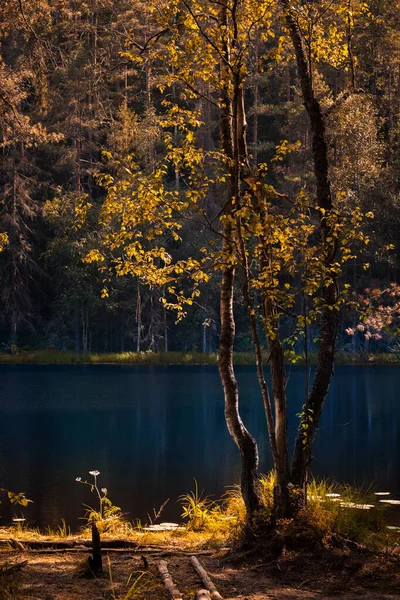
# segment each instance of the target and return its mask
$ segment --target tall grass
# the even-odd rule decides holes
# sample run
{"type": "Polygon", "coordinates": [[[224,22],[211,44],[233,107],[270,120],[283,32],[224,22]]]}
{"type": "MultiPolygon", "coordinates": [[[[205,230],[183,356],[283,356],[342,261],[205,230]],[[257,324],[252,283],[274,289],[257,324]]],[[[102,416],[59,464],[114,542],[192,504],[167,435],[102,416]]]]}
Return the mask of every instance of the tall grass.
{"type": "Polygon", "coordinates": [[[132,572],[128,577],[125,588],[119,594],[119,591],[114,583],[112,573],[110,557],[108,557],[108,570],[110,585],[110,600],[133,600],[137,598],[141,598],[144,590],[149,591],[155,587],[155,583],[154,576],[148,571],[142,571],[132,572]]]}
{"type": "MultiPolygon", "coordinates": [[[[303,544],[321,543],[328,547],[337,537],[376,547],[387,541],[388,532],[384,517],[385,508],[377,500],[373,490],[356,488],[348,485],[340,485],[328,480],[313,480],[309,485],[307,503],[291,518],[277,522],[277,533],[286,539],[297,540],[303,544]]],[[[196,483],[195,490],[182,497],[184,507],[183,516],[187,521],[189,530],[216,532],[220,530],[226,532],[234,539],[240,536],[240,531],[245,525],[246,511],[239,487],[235,486],[226,492],[220,502],[214,502],[200,494],[196,483]]],[[[267,523],[272,513],[274,488],[274,478],[272,473],[260,477],[261,492],[264,506],[264,513],[259,516],[262,522],[267,523]]]]}

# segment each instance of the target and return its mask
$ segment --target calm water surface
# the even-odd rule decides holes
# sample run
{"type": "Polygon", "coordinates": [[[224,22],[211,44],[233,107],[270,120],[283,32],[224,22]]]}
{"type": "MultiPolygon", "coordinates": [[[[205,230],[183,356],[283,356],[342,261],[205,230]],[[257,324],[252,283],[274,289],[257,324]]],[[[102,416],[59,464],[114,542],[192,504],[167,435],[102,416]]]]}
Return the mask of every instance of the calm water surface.
{"type": "MultiPolygon", "coordinates": [[[[193,476],[206,492],[219,497],[227,487],[238,482],[240,470],[237,450],[226,429],[223,411],[223,398],[217,368],[209,366],[54,366],[0,365],[0,485],[16,491],[24,491],[35,503],[23,512],[30,522],[40,526],[60,524],[62,517],[75,529],[82,514],[82,503],[93,504],[94,498],[89,489],[75,482],[76,476],[89,477],[88,470],[101,470],[100,485],[108,488],[111,499],[133,518],[142,518],[170,497],[163,519],[179,519],[178,496],[193,488],[193,476]]],[[[324,411],[315,447],[314,474],[333,477],[344,482],[373,483],[378,488],[400,494],[400,366],[344,366],[337,368],[324,411]]],[[[262,470],[266,471],[271,467],[264,414],[253,367],[239,367],[237,371],[241,394],[241,408],[244,421],[259,442],[262,470]]],[[[296,415],[304,402],[304,367],[291,367],[289,382],[289,434],[293,440],[297,421],[296,415]]],[[[12,514],[4,503],[0,508],[1,524],[7,524],[12,514]]]]}

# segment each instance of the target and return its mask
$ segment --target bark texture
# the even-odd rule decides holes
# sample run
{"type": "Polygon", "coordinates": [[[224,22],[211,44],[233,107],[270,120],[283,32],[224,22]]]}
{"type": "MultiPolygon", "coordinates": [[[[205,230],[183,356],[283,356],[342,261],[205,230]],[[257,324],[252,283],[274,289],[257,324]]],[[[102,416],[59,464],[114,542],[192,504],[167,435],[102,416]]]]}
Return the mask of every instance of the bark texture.
{"type": "Polygon", "coordinates": [[[288,0],[280,0],[295,52],[298,72],[304,104],[308,115],[312,134],[312,150],[317,191],[316,196],[317,207],[324,210],[320,214],[320,225],[328,284],[322,288],[324,304],[321,321],[320,340],[315,377],[298,430],[293,459],[291,479],[296,486],[303,486],[311,458],[311,449],[323,406],[333,374],[335,349],[339,320],[339,313],[337,309],[338,290],[337,277],[332,266],[336,259],[337,243],[330,219],[334,209],[328,167],[328,152],[324,116],[320,105],[314,94],[311,67],[304,41],[295,16],[288,0]]]}
{"type": "MultiPolygon", "coordinates": [[[[223,150],[229,162],[230,180],[228,197],[223,211],[225,218],[223,229],[223,254],[224,266],[222,271],[220,302],[221,329],[219,355],[219,370],[224,392],[225,404],[225,416],[228,429],[239,450],[241,458],[241,489],[248,518],[262,508],[258,470],[259,460],[257,444],[242,422],[239,409],[239,392],[233,364],[233,352],[235,333],[235,325],[233,307],[236,257],[235,233],[233,226],[239,196],[240,176],[239,160],[247,151],[245,144],[245,123],[243,101],[243,91],[238,77],[233,76],[230,67],[230,46],[225,33],[222,33],[223,56],[221,62],[221,77],[225,82],[222,93],[222,107],[220,117],[220,131],[223,150]],[[234,86],[234,92],[229,91],[231,82],[234,86]],[[238,131],[238,123],[242,123],[242,131],[238,131]]],[[[228,21],[227,2],[222,0],[219,14],[221,31],[226,33],[228,21]]]]}

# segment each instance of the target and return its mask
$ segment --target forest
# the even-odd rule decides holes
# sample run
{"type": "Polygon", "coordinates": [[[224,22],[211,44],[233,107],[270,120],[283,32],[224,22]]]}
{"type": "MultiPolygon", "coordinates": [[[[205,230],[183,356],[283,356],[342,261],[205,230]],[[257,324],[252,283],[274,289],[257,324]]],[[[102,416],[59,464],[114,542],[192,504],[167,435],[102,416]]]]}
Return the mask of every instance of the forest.
{"type": "MultiPolygon", "coordinates": [[[[169,351],[216,352],[220,336],[219,293],[221,270],[215,265],[221,244],[221,217],[226,190],[220,116],[223,96],[218,2],[186,4],[124,0],[37,0],[33,2],[4,0],[0,8],[0,133],[1,137],[0,230],[4,242],[0,256],[1,306],[0,340],[4,351],[51,348],[78,352],[169,351]],[[156,195],[163,193],[165,203],[154,225],[142,206],[147,200],[151,211],[150,185],[156,195]],[[184,260],[182,276],[161,271],[164,253],[175,263],[184,260]],[[187,12],[197,9],[208,40],[187,24],[187,12]],[[176,283],[184,295],[197,291],[190,304],[178,310],[176,283]],[[123,223],[121,202],[125,201],[127,223],[123,223]],[[147,256],[147,260],[138,259],[139,247],[147,256]]],[[[398,229],[399,217],[399,11],[396,4],[384,1],[344,0],[340,2],[299,4],[299,24],[312,70],[313,88],[326,120],[330,181],[343,218],[355,221],[346,225],[349,253],[341,263],[340,286],[349,288],[349,299],[340,306],[338,346],[350,352],[394,352],[397,347],[397,289],[383,297],[386,289],[397,282],[399,263],[398,229]],[[356,304],[391,307],[390,322],[362,333],[356,304]]],[[[249,28],[240,59],[248,155],[281,218],[291,218],[291,202],[302,202],[304,211],[315,191],[312,157],[312,134],[301,90],[298,67],[279,3],[251,3],[237,15],[241,35],[249,28]]],[[[282,307],[281,324],[297,353],[317,350],[318,324],[311,317],[308,330],[295,335],[296,319],[290,316],[292,305],[300,316],[306,303],[299,269],[290,282],[292,300],[282,307]]],[[[241,282],[235,283],[236,351],[250,351],[252,346],[241,282]]],[[[305,214],[301,225],[296,215],[294,229],[313,227],[313,218],[305,214]]],[[[294,240],[299,255],[313,234],[294,240]]]]}
{"type": "Polygon", "coordinates": [[[340,593],[345,600],[371,589],[370,598],[398,598],[400,575],[397,369],[400,353],[400,151],[400,4],[380,0],[3,0],[0,7],[0,144],[0,493],[6,526],[0,526],[0,600],[73,598],[211,600],[226,598],[321,598],[340,593]],[[84,526],[76,527],[77,500],[82,501],[84,526]],[[112,366],[112,355],[134,366],[112,366]],[[45,365],[28,366],[43,351],[45,365]],[[338,361],[360,363],[335,369],[338,361]],[[198,472],[206,483],[206,493],[199,487],[198,472]],[[185,493],[189,474],[195,488],[185,493]]]}

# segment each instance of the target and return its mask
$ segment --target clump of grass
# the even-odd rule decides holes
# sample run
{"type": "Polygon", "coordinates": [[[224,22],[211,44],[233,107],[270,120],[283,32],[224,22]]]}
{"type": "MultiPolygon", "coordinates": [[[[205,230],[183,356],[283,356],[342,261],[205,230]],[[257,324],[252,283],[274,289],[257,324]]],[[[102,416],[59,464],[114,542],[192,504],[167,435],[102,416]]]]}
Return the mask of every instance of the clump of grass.
{"type": "Polygon", "coordinates": [[[110,600],[132,600],[136,598],[141,598],[144,590],[148,591],[154,588],[156,584],[153,574],[147,570],[143,571],[135,571],[130,574],[128,578],[124,590],[119,591],[113,580],[110,558],[108,556],[108,570],[110,585],[110,600]]]}
{"type": "Polygon", "coordinates": [[[53,529],[49,526],[47,526],[45,531],[49,537],[55,537],[59,538],[64,539],[68,538],[72,536],[72,533],[70,528],[67,524],[65,520],[66,519],[62,519],[60,525],[55,529],[53,529]]]}
{"type": "Polygon", "coordinates": [[[322,541],[326,545],[337,536],[363,544],[370,545],[374,536],[382,534],[385,530],[384,507],[378,502],[372,490],[359,488],[345,484],[339,484],[326,480],[313,479],[308,487],[308,495],[307,506],[299,514],[306,524],[309,520],[309,529],[315,533],[322,541]]]}
{"type": "MultiPolygon", "coordinates": [[[[366,490],[346,485],[340,485],[330,481],[313,479],[309,485],[307,503],[296,511],[292,519],[281,520],[277,523],[276,532],[283,540],[290,540],[294,546],[322,544],[328,546],[338,539],[349,539],[358,543],[370,545],[378,543],[379,539],[387,539],[388,534],[385,526],[383,505],[378,502],[371,489],[366,490]]],[[[226,492],[221,502],[214,502],[199,493],[197,483],[194,491],[182,497],[184,508],[183,517],[188,519],[188,528],[194,531],[207,531],[214,534],[218,532],[235,540],[247,531],[246,512],[239,486],[235,486],[226,492]]],[[[259,478],[264,510],[253,526],[267,525],[271,520],[274,492],[274,475],[272,472],[259,478]]],[[[293,489],[294,500],[300,502],[301,498],[293,489]]]]}
{"type": "Polygon", "coordinates": [[[181,496],[180,496],[179,500],[182,504],[182,518],[187,519],[187,527],[194,531],[200,531],[205,529],[209,524],[215,503],[207,496],[204,496],[204,492],[199,492],[198,482],[194,478],[195,486],[195,490],[181,496]]]}

